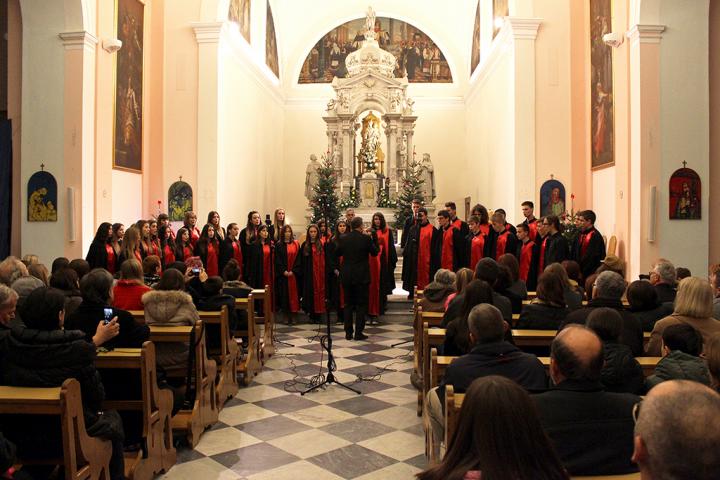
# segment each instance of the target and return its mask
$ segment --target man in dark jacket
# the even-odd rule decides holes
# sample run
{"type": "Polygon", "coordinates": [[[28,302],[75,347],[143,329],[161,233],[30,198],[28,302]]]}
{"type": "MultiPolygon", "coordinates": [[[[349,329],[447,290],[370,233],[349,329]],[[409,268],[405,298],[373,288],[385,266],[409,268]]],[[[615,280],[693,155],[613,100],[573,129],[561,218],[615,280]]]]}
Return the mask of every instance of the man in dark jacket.
{"type": "Polygon", "coordinates": [[[446,385],[452,385],[456,392],[464,392],[476,378],[491,375],[499,375],[513,380],[528,390],[541,391],[547,389],[547,378],[544,367],[535,355],[525,353],[504,339],[507,324],[497,308],[488,304],[481,304],[474,307],[469,314],[468,321],[470,342],[473,346],[470,352],[454,360],[447,369],[445,376],[438,387],[429,391],[427,399],[427,411],[436,445],[438,445],[444,436],[443,404],[446,385]]]}
{"type": "Polygon", "coordinates": [[[658,296],[658,301],[662,303],[669,302],[674,302],[677,293],[675,288],[676,280],[676,271],[674,266],[670,261],[660,259],[653,267],[653,269],[650,273],[650,283],[654,286],[658,296]]]}
{"type": "Polygon", "coordinates": [[[633,407],[641,399],[633,394],[604,392],[600,379],[603,362],[603,346],[597,335],[585,326],[569,326],[558,334],[551,344],[550,376],[555,386],[548,391],[534,396],[541,423],[552,442],[561,460],[571,476],[586,475],[608,475],[623,474],[638,471],[630,459],[633,449],[633,407]]]}
{"type": "Polygon", "coordinates": [[[577,213],[577,218],[581,221],[582,230],[574,242],[572,248],[571,258],[579,263],[583,278],[587,278],[595,272],[606,255],[606,250],[604,241],[601,233],[595,228],[596,214],[591,210],[585,210],[577,213]]]}
{"type": "Polygon", "coordinates": [[[618,311],[623,320],[623,325],[619,343],[629,346],[634,356],[643,356],[643,332],[641,323],[632,313],[624,309],[621,298],[625,290],[625,280],[618,274],[611,271],[603,271],[596,279],[593,291],[593,298],[589,301],[587,306],[578,309],[568,314],[564,322],[560,327],[561,330],[565,325],[573,323],[580,324],[585,324],[590,313],[596,308],[611,308],[618,311]]]}
{"type": "Polygon", "coordinates": [[[341,279],[345,294],[345,306],[344,310],[346,339],[349,340],[353,338],[353,330],[355,340],[364,340],[368,338],[363,332],[365,324],[365,318],[368,306],[368,292],[370,280],[369,263],[369,256],[377,256],[379,251],[369,232],[363,232],[363,220],[359,217],[354,217],[351,222],[352,230],[340,239],[336,254],[343,257],[343,261],[341,273],[341,279]],[[355,324],[353,329],[353,311],[355,311],[355,324]]]}
{"type": "Polygon", "coordinates": [[[540,244],[539,262],[538,273],[544,272],[545,267],[553,263],[561,263],[568,258],[569,253],[569,249],[567,241],[562,235],[559,217],[550,214],[542,219],[542,230],[545,234],[540,244]]]}
{"type": "MultiPolygon", "coordinates": [[[[491,258],[485,257],[479,261],[475,269],[475,279],[483,280],[493,287],[493,305],[499,309],[504,320],[510,324],[512,321],[512,305],[510,299],[495,291],[496,284],[499,273],[499,267],[496,261],[491,258]]],[[[456,299],[453,299],[447,310],[452,306],[456,299]]],[[[449,314],[446,314],[446,317],[452,319],[449,314]]],[[[453,308],[462,308],[458,306],[453,308]]]]}

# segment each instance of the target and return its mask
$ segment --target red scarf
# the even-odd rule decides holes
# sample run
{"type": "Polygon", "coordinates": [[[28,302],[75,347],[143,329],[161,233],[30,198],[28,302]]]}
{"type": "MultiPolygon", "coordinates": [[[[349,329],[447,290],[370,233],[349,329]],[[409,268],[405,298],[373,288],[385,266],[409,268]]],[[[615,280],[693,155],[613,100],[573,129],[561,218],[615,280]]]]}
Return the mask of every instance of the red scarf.
{"type": "Polygon", "coordinates": [[[158,240],[151,240],[150,244],[150,248],[151,254],[160,257],[160,245],[158,240]]]}
{"type": "Polygon", "coordinates": [[[233,257],[237,262],[239,266],[241,275],[242,278],[242,270],[243,262],[242,251],[239,244],[238,240],[234,240],[230,243],[232,244],[233,252],[233,257]]]}
{"type": "Polygon", "coordinates": [[[590,241],[596,230],[593,227],[586,232],[580,235],[580,256],[581,258],[585,257],[590,241]]]}
{"type": "Polygon", "coordinates": [[[207,246],[206,269],[208,276],[217,276],[219,272],[218,261],[218,255],[217,248],[214,241],[208,241],[207,246]]]}
{"type": "Polygon", "coordinates": [[[369,256],[370,279],[368,301],[368,309],[367,313],[372,316],[380,316],[380,282],[381,260],[381,256],[383,253],[383,245],[380,246],[380,251],[377,256],[369,256]]]}
{"type": "Polygon", "coordinates": [[[429,282],[431,253],[431,245],[434,228],[429,222],[424,226],[420,226],[418,246],[417,263],[417,272],[416,285],[419,290],[423,290],[429,282]]]}
{"type": "Polygon", "coordinates": [[[496,243],[496,248],[495,255],[494,259],[496,260],[505,253],[509,233],[507,229],[506,231],[498,235],[496,243]]]}
{"type": "Polygon", "coordinates": [[[384,258],[383,260],[387,268],[389,261],[389,239],[390,233],[387,228],[376,230],[377,237],[379,246],[381,253],[378,254],[378,258],[381,258],[381,255],[384,254],[384,258]]]}
{"type": "Polygon", "coordinates": [[[455,226],[451,224],[448,228],[443,231],[443,238],[441,254],[441,267],[449,270],[454,271],[453,252],[454,242],[453,233],[454,235],[455,226]]]}
{"type": "Polygon", "coordinates": [[[193,248],[190,246],[184,246],[183,249],[183,256],[184,256],[183,260],[186,260],[194,255],[193,248]]]}
{"type": "Polygon", "coordinates": [[[452,226],[459,230],[461,230],[462,226],[462,220],[456,217],[451,223],[452,226]]]}
{"type": "Polygon", "coordinates": [[[175,255],[169,244],[166,244],[163,250],[163,258],[164,264],[166,267],[175,262],[175,255]]]}
{"type": "Polygon", "coordinates": [[[190,240],[191,244],[194,248],[200,236],[200,232],[198,228],[194,227],[190,228],[188,227],[190,235],[190,240]]]}
{"type": "Polygon", "coordinates": [[[134,254],[137,260],[142,264],[142,255],[139,249],[136,249],[134,252],[134,254]]]}
{"type": "Polygon", "coordinates": [[[549,236],[551,235],[546,235],[543,240],[541,244],[539,259],[538,264],[538,278],[543,271],[545,267],[545,252],[548,240],[549,236]]]}
{"type": "Polygon", "coordinates": [[[470,267],[474,270],[478,262],[483,258],[484,254],[485,236],[481,233],[476,234],[478,235],[474,235],[471,241],[471,260],[470,267]]]}
{"type": "Polygon", "coordinates": [[[528,232],[530,240],[534,242],[537,236],[537,220],[535,219],[531,221],[528,221],[527,225],[528,227],[528,232]]]}
{"type": "Polygon", "coordinates": [[[317,244],[313,244],[311,250],[313,270],[313,305],[314,313],[325,313],[325,256],[322,244],[318,249],[317,244]]]}
{"type": "MultiPolygon", "coordinates": [[[[289,309],[291,313],[297,313],[300,309],[299,298],[297,286],[297,279],[294,274],[287,277],[289,300],[288,298],[289,309]]],[[[292,271],[292,268],[296,260],[300,247],[298,241],[293,241],[286,244],[287,267],[288,271],[292,271]]]]}
{"type": "Polygon", "coordinates": [[[271,246],[265,242],[262,246],[263,250],[263,288],[267,287],[269,288],[272,284],[272,263],[271,246]]]}
{"type": "Polygon", "coordinates": [[[111,244],[106,244],[105,246],[107,257],[107,270],[113,275],[116,271],[116,257],[114,249],[111,244]]]}
{"type": "Polygon", "coordinates": [[[489,234],[490,229],[490,225],[489,223],[487,224],[483,224],[479,225],[480,231],[484,236],[488,236],[489,234]]]}
{"type": "Polygon", "coordinates": [[[535,245],[533,241],[525,242],[521,248],[520,260],[519,265],[519,278],[524,281],[527,282],[530,266],[532,258],[533,249],[535,245]]]}

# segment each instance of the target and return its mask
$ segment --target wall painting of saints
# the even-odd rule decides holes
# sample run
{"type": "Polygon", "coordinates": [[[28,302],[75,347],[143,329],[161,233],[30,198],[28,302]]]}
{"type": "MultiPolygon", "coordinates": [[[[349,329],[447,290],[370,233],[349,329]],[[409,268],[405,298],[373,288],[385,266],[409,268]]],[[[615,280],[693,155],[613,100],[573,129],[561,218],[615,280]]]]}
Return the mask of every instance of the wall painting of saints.
{"type": "Polygon", "coordinates": [[[32,175],[28,181],[28,185],[27,218],[28,222],[52,222],[57,221],[57,183],[53,175],[45,171],[38,171],[32,175]]]}
{"type": "Polygon", "coordinates": [[[266,63],[275,76],[279,78],[279,66],[277,44],[274,21],[270,4],[268,1],[267,5],[266,28],[266,63]]]}
{"type": "Polygon", "coordinates": [[[144,21],[144,4],[138,0],[116,0],[116,35],[122,42],[122,48],[116,53],[114,123],[113,156],[113,168],[142,173],[143,105],[143,43],[144,21]]]}
{"type": "Polygon", "coordinates": [[[590,36],[591,58],[591,147],[592,157],[591,164],[592,168],[614,165],[614,112],[612,48],[603,42],[603,35],[612,31],[611,0],[590,0],[590,36]]]}
{"type": "Polygon", "coordinates": [[[480,61],[480,5],[479,0],[478,1],[476,8],[472,41],[471,54],[471,63],[470,74],[472,75],[477,67],[480,61]]]}
{"type": "Polygon", "coordinates": [[[540,195],[541,215],[543,216],[552,215],[561,216],[566,212],[565,199],[565,188],[563,184],[557,180],[552,179],[543,183],[540,190],[540,195]]]}
{"type": "Polygon", "coordinates": [[[250,8],[251,0],[231,0],[230,2],[228,14],[228,20],[237,24],[238,24],[240,32],[247,42],[250,43],[251,39],[251,31],[250,8]]]}
{"type": "Polygon", "coordinates": [[[499,20],[505,17],[509,16],[509,9],[508,0],[493,0],[493,40],[500,30],[502,24],[499,20]]]}
{"type": "Polygon", "coordinates": [[[689,168],[682,168],[675,171],[670,178],[669,185],[669,217],[671,220],[678,219],[701,219],[701,180],[698,174],[693,170],[689,168]]]}
{"type": "MultiPolygon", "coordinates": [[[[411,24],[395,19],[384,17],[375,17],[375,37],[381,48],[393,54],[396,58],[395,77],[400,78],[407,76],[409,83],[453,83],[452,75],[445,56],[435,42],[425,33],[411,24]]],[[[298,83],[331,83],[334,77],[344,78],[348,75],[344,60],[352,52],[359,49],[364,41],[365,17],[341,24],[324,35],[312,48],[308,54],[300,72],[298,83]]]]}
{"type": "Polygon", "coordinates": [[[170,221],[183,221],[185,212],[193,210],[193,194],[191,186],[187,183],[181,180],[173,183],[168,190],[168,214],[170,218],[170,221]]]}

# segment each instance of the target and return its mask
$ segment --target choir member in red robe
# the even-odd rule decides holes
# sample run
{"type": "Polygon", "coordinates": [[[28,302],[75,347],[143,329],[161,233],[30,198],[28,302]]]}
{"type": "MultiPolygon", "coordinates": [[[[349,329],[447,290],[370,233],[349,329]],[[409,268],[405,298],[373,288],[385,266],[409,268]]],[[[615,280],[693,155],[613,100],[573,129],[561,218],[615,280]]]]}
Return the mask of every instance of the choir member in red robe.
{"type": "Polygon", "coordinates": [[[175,248],[175,255],[176,261],[185,261],[189,258],[194,257],[194,249],[190,240],[190,233],[187,228],[183,227],[178,230],[175,248]]]}
{"type": "Polygon", "coordinates": [[[272,224],[270,227],[270,235],[272,240],[276,244],[281,241],[280,232],[285,223],[286,214],[284,208],[277,208],[274,213],[274,219],[272,224]]]}
{"type": "Polygon", "coordinates": [[[158,222],[154,220],[149,220],[148,223],[150,231],[150,243],[149,245],[151,254],[156,256],[161,257],[161,251],[162,249],[160,243],[158,222]]]}
{"type": "Polygon", "coordinates": [[[118,259],[122,249],[122,243],[125,231],[124,225],[120,223],[113,223],[112,228],[113,234],[110,242],[113,248],[115,254],[115,258],[118,259]]]}
{"type": "MultiPolygon", "coordinates": [[[[250,246],[255,242],[258,234],[261,223],[261,218],[259,212],[255,211],[250,211],[247,216],[247,222],[245,228],[242,229],[239,235],[240,245],[241,243],[243,257],[245,261],[245,264],[242,270],[247,271],[249,267],[248,267],[247,263],[249,259],[248,251],[250,246]]],[[[256,288],[262,288],[261,286],[256,288]]]]}
{"type": "Polygon", "coordinates": [[[140,234],[139,250],[141,254],[142,258],[153,254],[151,247],[150,230],[150,225],[148,221],[143,219],[136,221],[135,226],[138,230],[140,234]]]}
{"type": "Polygon", "coordinates": [[[384,215],[380,212],[376,212],[373,216],[372,228],[376,236],[377,244],[380,249],[380,277],[379,281],[380,289],[380,315],[385,313],[387,302],[387,296],[391,294],[395,288],[395,270],[397,263],[397,253],[395,248],[394,237],[392,229],[388,227],[384,215]]]}
{"type": "Polygon", "coordinates": [[[107,222],[103,222],[98,228],[95,236],[89,248],[86,259],[91,269],[98,268],[104,268],[114,275],[118,266],[115,251],[111,242],[113,235],[112,225],[107,222]]]}
{"type": "MultiPolygon", "coordinates": [[[[267,225],[259,225],[257,231],[257,235],[252,243],[247,247],[248,255],[243,257],[246,263],[247,267],[244,271],[247,284],[257,289],[264,289],[267,285],[270,289],[273,285],[274,273],[273,274],[274,261],[274,254],[272,242],[269,236],[269,231],[267,225]]],[[[241,234],[241,243],[242,241],[242,232],[241,234]]]]}
{"type": "Polygon", "coordinates": [[[511,233],[514,237],[516,235],[516,231],[515,226],[507,222],[506,217],[506,213],[504,209],[500,208],[496,209],[494,213],[500,214],[502,216],[502,220],[501,222],[505,229],[511,233]]]}
{"type": "Polygon", "coordinates": [[[141,241],[140,236],[140,230],[135,226],[130,226],[125,232],[122,245],[121,253],[116,264],[121,265],[126,259],[135,258],[138,262],[142,263],[143,258],[140,249],[140,245],[141,241]]]}
{"type": "Polygon", "coordinates": [[[326,286],[327,285],[329,304],[329,308],[336,311],[337,315],[337,323],[344,323],[344,293],[340,277],[340,273],[342,269],[343,257],[337,255],[337,249],[339,244],[340,238],[346,234],[348,230],[347,222],[342,218],[337,222],[334,234],[330,241],[326,243],[326,258],[328,265],[327,269],[328,273],[326,286]]]}
{"type": "Polygon", "coordinates": [[[504,220],[506,219],[502,213],[495,212],[492,216],[491,229],[486,242],[486,247],[485,256],[490,257],[496,260],[503,254],[508,253],[516,255],[517,251],[517,241],[516,237],[506,226],[504,220]]]}
{"type": "Polygon", "coordinates": [[[450,215],[447,211],[441,210],[438,214],[439,233],[437,234],[436,241],[434,248],[434,254],[436,258],[433,264],[439,268],[443,268],[454,272],[463,267],[466,263],[465,255],[466,251],[465,237],[460,231],[451,221],[450,215]]]}
{"type": "Polygon", "coordinates": [[[218,211],[209,211],[208,216],[207,223],[212,225],[214,228],[216,233],[216,237],[218,240],[218,242],[223,242],[226,236],[226,232],[224,228],[220,224],[220,217],[218,211]]]}
{"type": "Polygon", "coordinates": [[[195,212],[191,211],[187,211],[184,215],[184,226],[188,231],[190,235],[190,241],[194,248],[200,236],[200,231],[197,226],[197,216],[195,212]]]}
{"type": "Polygon", "coordinates": [[[481,232],[486,236],[489,234],[490,230],[489,217],[489,213],[486,207],[480,204],[476,204],[471,211],[471,215],[479,217],[480,222],[479,227],[481,232]]]}
{"type": "Polygon", "coordinates": [[[534,203],[531,201],[526,201],[521,204],[522,213],[525,218],[523,222],[524,225],[526,225],[530,240],[535,242],[537,235],[537,220],[534,215],[534,203]]]}
{"type": "Polygon", "coordinates": [[[299,277],[302,269],[301,260],[301,247],[298,241],[294,239],[293,231],[290,225],[283,225],[280,231],[280,238],[275,247],[275,298],[277,311],[284,313],[287,317],[287,325],[295,324],[295,318],[300,309],[301,285],[299,277]]]}
{"type": "Polygon", "coordinates": [[[172,229],[170,224],[170,220],[168,214],[164,213],[160,213],[157,218],[158,224],[158,228],[165,226],[169,228],[170,236],[173,240],[173,242],[175,241],[176,237],[175,233],[172,229]]]}
{"type": "Polygon", "coordinates": [[[320,323],[320,315],[326,313],[326,259],[324,246],[322,242],[318,225],[312,224],[307,228],[306,234],[306,238],[302,246],[301,251],[302,279],[303,283],[302,290],[302,308],[314,323],[320,323]]]}
{"type": "Polygon", "coordinates": [[[210,277],[215,276],[219,276],[220,271],[219,267],[220,245],[215,234],[215,228],[210,224],[206,224],[203,228],[199,239],[195,246],[195,255],[200,257],[203,263],[205,270],[210,277]]]}
{"type": "Polygon", "coordinates": [[[176,248],[174,239],[172,236],[172,229],[167,225],[163,225],[159,227],[159,234],[161,250],[162,255],[161,256],[163,270],[176,261],[175,252],[176,248]]]}
{"type": "Polygon", "coordinates": [[[432,263],[433,257],[432,253],[433,241],[436,236],[437,229],[428,221],[428,212],[423,206],[417,212],[418,223],[411,228],[406,246],[404,255],[403,282],[403,289],[407,291],[412,295],[416,286],[421,291],[431,280],[434,272],[432,263]]]}
{"type": "Polygon", "coordinates": [[[332,236],[332,232],[328,228],[327,223],[325,219],[318,219],[317,225],[319,230],[320,240],[322,245],[325,246],[327,242],[332,236]]]}
{"type": "Polygon", "coordinates": [[[530,238],[530,231],[527,223],[522,223],[517,226],[517,237],[519,241],[518,254],[517,254],[519,265],[519,277],[526,285],[528,291],[535,291],[537,284],[537,266],[539,249],[535,243],[530,238]]]}
{"type": "Polygon", "coordinates": [[[241,243],[238,238],[240,230],[237,223],[230,223],[227,227],[225,239],[221,243],[220,266],[220,270],[223,271],[226,264],[232,259],[236,259],[241,271],[240,278],[242,278],[243,255],[241,243]]]}
{"type": "Polygon", "coordinates": [[[594,273],[600,265],[606,254],[605,244],[602,235],[594,226],[596,219],[596,214],[591,210],[585,210],[577,213],[577,217],[581,226],[581,233],[576,239],[573,244],[571,258],[579,263],[583,278],[587,278],[594,273]]]}
{"type": "Polygon", "coordinates": [[[457,217],[457,213],[456,204],[453,202],[446,202],[445,207],[450,217],[450,222],[454,227],[460,231],[462,237],[465,238],[470,233],[468,224],[462,220],[457,217]]]}
{"type": "Polygon", "coordinates": [[[487,235],[482,232],[479,216],[474,215],[469,218],[468,225],[469,223],[470,234],[465,239],[465,251],[466,266],[474,271],[477,264],[484,256],[485,246],[487,235]]]}

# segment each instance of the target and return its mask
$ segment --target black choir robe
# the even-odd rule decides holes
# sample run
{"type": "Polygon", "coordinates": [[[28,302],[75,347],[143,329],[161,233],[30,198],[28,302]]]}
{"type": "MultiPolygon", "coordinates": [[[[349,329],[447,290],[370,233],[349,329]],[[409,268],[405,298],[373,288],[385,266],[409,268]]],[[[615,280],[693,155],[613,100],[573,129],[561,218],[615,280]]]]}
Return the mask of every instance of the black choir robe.
{"type": "Polygon", "coordinates": [[[326,287],[329,303],[329,308],[337,312],[341,312],[344,307],[344,296],[342,293],[342,288],[341,279],[339,274],[342,270],[341,265],[342,257],[337,254],[337,250],[338,246],[337,239],[333,238],[325,244],[327,277],[326,280],[326,287]]]}
{"type": "Polygon", "coordinates": [[[243,272],[247,271],[249,267],[249,253],[251,245],[255,242],[256,236],[251,234],[250,240],[249,244],[246,239],[247,227],[241,230],[238,236],[238,239],[242,248],[242,252],[244,265],[243,266],[243,272]]]}
{"type": "MultiPolygon", "coordinates": [[[[553,263],[560,263],[569,258],[569,253],[568,242],[560,232],[558,232],[553,235],[549,235],[542,241],[546,242],[544,254],[542,256],[544,261],[539,272],[540,274],[544,268],[553,263]]],[[[541,244],[541,251],[542,249],[542,242],[541,244]]]]}
{"type": "Polygon", "coordinates": [[[435,271],[440,268],[445,268],[455,272],[467,264],[466,256],[466,247],[465,236],[461,233],[460,229],[451,226],[448,228],[442,228],[438,229],[434,239],[433,253],[434,257],[433,261],[431,262],[434,267],[433,273],[430,277],[431,282],[435,271]]]}
{"type": "Polygon", "coordinates": [[[463,238],[467,237],[470,233],[469,227],[467,223],[456,216],[455,219],[451,220],[451,224],[460,231],[461,234],[463,238]]]}
{"type": "Polygon", "coordinates": [[[516,228],[515,226],[511,224],[506,222],[505,225],[506,230],[510,232],[513,236],[516,236],[517,232],[516,228]]]}
{"type": "Polygon", "coordinates": [[[605,243],[601,234],[596,228],[593,227],[580,233],[573,243],[571,258],[579,263],[583,277],[587,278],[595,272],[606,255],[605,243]]]}
{"type": "Polygon", "coordinates": [[[412,227],[417,223],[414,215],[405,220],[401,237],[401,248],[405,249],[408,240],[410,235],[410,231],[412,227]]]}
{"type": "Polygon", "coordinates": [[[104,243],[93,241],[90,246],[85,260],[90,264],[90,269],[101,268],[111,271],[114,275],[115,271],[119,271],[119,266],[118,259],[115,255],[113,261],[113,268],[109,268],[108,261],[108,245],[112,250],[112,246],[108,243],[104,243]]]}
{"type": "Polygon", "coordinates": [[[506,253],[517,255],[517,237],[507,230],[499,234],[492,228],[491,228],[485,242],[485,256],[497,260],[502,255],[506,253]],[[497,251],[499,237],[502,238],[501,235],[505,238],[505,246],[501,251],[497,251]]]}
{"type": "Polygon", "coordinates": [[[432,281],[434,273],[438,267],[433,261],[433,242],[437,241],[437,236],[439,232],[431,223],[427,222],[423,225],[418,224],[411,227],[403,255],[403,270],[402,275],[403,285],[403,289],[407,291],[412,295],[414,292],[414,287],[417,285],[419,289],[423,289],[426,284],[418,285],[418,257],[421,256],[425,258],[427,262],[428,277],[427,283],[432,281]],[[429,244],[424,246],[425,250],[421,252],[421,234],[423,229],[426,229],[431,238],[429,244]]]}
{"type": "Polygon", "coordinates": [[[394,274],[398,259],[395,247],[393,230],[386,226],[385,232],[381,231],[381,235],[378,236],[378,247],[380,247],[380,236],[387,236],[387,242],[382,244],[383,250],[381,260],[380,284],[381,288],[380,292],[382,296],[390,295],[395,287],[395,279],[394,274]]]}
{"type": "Polygon", "coordinates": [[[326,256],[324,247],[321,242],[306,255],[305,248],[308,243],[307,240],[300,246],[302,290],[302,309],[309,315],[314,315],[325,313],[326,309],[327,287],[326,279],[328,262],[326,256]],[[322,291],[318,291],[315,286],[316,281],[321,283],[322,291]],[[321,270],[314,267],[316,263],[322,264],[321,270]]]}
{"type": "Polygon", "coordinates": [[[237,244],[243,261],[239,264],[242,273],[244,267],[245,259],[244,255],[242,255],[243,249],[239,238],[234,240],[230,236],[226,236],[220,243],[219,267],[219,271],[221,275],[228,262],[235,257],[235,251],[232,244],[237,244]]]}
{"type": "Polygon", "coordinates": [[[295,279],[296,290],[295,292],[298,308],[302,294],[302,250],[300,244],[296,241],[292,241],[297,244],[298,250],[297,254],[292,264],[289,264],[287,250],[288,244],[283,241],[277,244],[275,248],[275,291],[274,298],[278,309],[284,312],[294,312],[290,307],[291,302],[290,298],[289,277],[284,276],[284,272],[289,271],[293,272],[295,279]]]}
{"type": "Polygon", "coordinates": [[[527,243],[518,242],[517,256],[519,264],[519,273],[520,279],[524,281],[528,291],[535,291],[537,287],[537,282],[538,272],[537,274],[539,251],[539,245],[532,241],[525,242],[527,243]]]}
{"type": "MultiPolygon", "coordinates": [[[[265,288],[265,277],[264,254],[263,244],[256,241],[247,246],[248,255],[243,257],[245,263],[248,267],[243,269],[243,273],[246,283],[256,289],[261,289],[265,288]]],[[[272,259],[274,253],[272,244],[270,242],[270,260],[271,270],[274,263],[272,259]]],[[[271,280],[268,284],[272,286],[273,282],[271,280]]],[[[272,279],[272,273],[270,275],[272,279]]]]}

